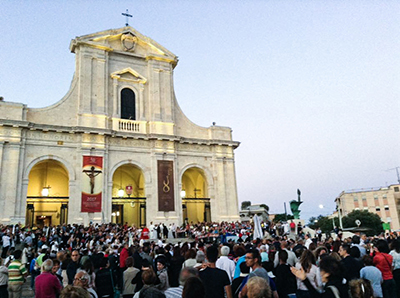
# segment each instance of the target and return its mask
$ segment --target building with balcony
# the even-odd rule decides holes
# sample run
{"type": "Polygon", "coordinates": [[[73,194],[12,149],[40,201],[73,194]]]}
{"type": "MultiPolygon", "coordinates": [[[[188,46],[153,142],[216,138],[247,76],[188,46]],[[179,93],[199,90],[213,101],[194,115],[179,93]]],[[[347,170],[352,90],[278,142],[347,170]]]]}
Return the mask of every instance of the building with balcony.
{"type": "Polygon", "coordinates": [[[21,222],[30,225],[42,225],[70,223],[111,222],[141,226],[154,222],[174,223],[210,221],[228,221],[239,220],[234,157],[234,151],[240,143],[232,140],[232,128],[219,126],[201,127],[191,122],[181,110],[174,93],[173,73],[178,61],[177,56],[150,38],[128,26],[119,29],[109,30],[74,38],[71,42],[70,51],[76,55],[76,67],[70,89],[62,99],[44,108],[31,108],[22,103],[0,101],[0,222],[8,224],[21,222]]]}
{"type": "Polygon", "coordinates": [[[385,187],[344,191],[335,199],[335,202],[340,215],[345,216],[354,210],[365,210],[378,215],[384,223],[390,223],[391,229],[396,230],[400,230],[399,214],[400,210],[400,184],[385,187]]]}

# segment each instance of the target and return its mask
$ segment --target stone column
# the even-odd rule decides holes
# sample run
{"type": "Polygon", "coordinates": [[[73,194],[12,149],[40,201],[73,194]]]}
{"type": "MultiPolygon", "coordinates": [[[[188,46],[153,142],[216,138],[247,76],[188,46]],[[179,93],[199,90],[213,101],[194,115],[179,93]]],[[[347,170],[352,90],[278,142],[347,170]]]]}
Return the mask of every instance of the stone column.
{"type": "Polygon", "coordinates": [[[20,143],[11,143],[5,147],[4,157],[2,167],[7,168],[7,173],[3,173],[2,185],[8,185],[2,188],[2,196],[1,196],[4,201],[3,217],[1,221],[3,223],[10,224],[18,223],[19,218],[16,218],[17,191],[18,183],[18,178],[20,150],[20,143]]]}
{"type": "Polygon", "coordinates": [[[113,80],[113,118],[117,118],[119,117],[118,106],[119,108],[118,93],[118,81],[115,77],[113,80]]]}

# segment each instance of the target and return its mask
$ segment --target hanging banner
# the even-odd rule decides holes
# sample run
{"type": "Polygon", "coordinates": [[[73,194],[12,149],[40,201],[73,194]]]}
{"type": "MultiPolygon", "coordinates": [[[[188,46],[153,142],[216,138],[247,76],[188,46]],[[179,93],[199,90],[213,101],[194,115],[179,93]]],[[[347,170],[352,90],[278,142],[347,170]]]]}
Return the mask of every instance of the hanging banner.
{"type": "Polygon", "coordinates": [[[82,191],[81,212],[101,212],[102,200],[103,178],[103,157],[99,156],[83,156],[82,183],[82,191]]]}
{"type": "Polygon", "coordinates": [[[175,211],[174,204],[174,186],[173,165],[173,161],[165,161],[163,160],[158,162],[157,166],[158,170],[158,199],[159,211],[175,211]]]}

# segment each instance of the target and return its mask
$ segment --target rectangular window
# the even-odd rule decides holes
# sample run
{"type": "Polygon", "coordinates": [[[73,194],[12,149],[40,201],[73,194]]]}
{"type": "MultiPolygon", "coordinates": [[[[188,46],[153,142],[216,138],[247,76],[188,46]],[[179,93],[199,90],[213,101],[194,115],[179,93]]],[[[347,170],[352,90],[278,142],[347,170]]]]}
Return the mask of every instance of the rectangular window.
{"type": "Polygon", "coordinates": [[[389,210],[389,206],[386,205],[384,208],[386,209],[384,210],[389,210]]]}
{"type": "Polygon", "coordinates": [[[366,197],[364,195],[362,198],[362,201],[366,201],[366,197]]]}
{"type": "Polygon", "coordinates": [[[376,207],[376,211],[379,212],[380,211],[380,207],[376,207]]]}
{"type": "Polygon", "coordinates": [[[394,187],[394,191],[396,192],[399,192],[399,187],[394,187]]]}
{"type": "Polygon", "coordinates": [[[378,196],[376,195],[374,195],[374,200],[378,200],[378,196]]]}
{"type": "Polygon", "coordinates": [[[356,197],[353,197],[354,202],[357,202],[358,200],[359,199],[355,196],[356,197]]]}

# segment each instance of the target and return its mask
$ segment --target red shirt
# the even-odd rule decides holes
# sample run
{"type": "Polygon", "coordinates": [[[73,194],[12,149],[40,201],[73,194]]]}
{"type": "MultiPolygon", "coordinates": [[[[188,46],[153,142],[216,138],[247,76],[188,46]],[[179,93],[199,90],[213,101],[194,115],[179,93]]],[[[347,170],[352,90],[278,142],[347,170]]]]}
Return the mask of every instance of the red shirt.
{"type": "Polygon", "coordinates": [[[149,231],[147,227],[146,227],[144,228],[143,229],[141,235],[141,239],[149,239],[149,231]]]}
{"type": "Polygon", "coordinates": [[[54,275],[48,272],[44,272],[35,278],[35,297],[38,298],[52,298],[56,297],[56,294],[60,293],[60,292],[62,288],[61,284],[58,278],[54,275]]]}
{"type": "Polygon", "coordinates": [[[384,253],[376,252],[376,254],[374,258],[373,259],[373,264],[380,270],[382,274],[383,280],[388,280],[393,279],[392,269],[393,258],[391,255],[384,253]]]}
{"type": "Polygon", "coordinates": [[[125,262],[126,260],[129,256],[128,250],[124,247],[121,251],[120,256],[120,268],[124,268],[126,267],[125,262]]]}

